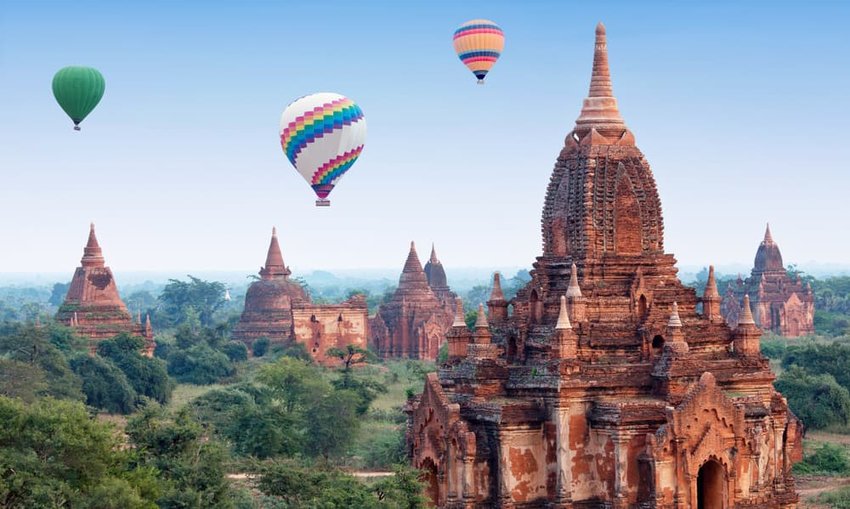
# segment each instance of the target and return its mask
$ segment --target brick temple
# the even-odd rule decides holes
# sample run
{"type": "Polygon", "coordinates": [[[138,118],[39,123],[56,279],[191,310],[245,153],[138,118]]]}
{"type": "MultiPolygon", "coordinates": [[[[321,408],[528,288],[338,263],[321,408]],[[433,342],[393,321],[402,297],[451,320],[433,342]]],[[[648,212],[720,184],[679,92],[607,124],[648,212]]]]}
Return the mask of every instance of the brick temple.
{"type": "Polygon", "coordinates": [[[365,295],[355,295],[341,304],[314,304],[300,283],[290,278],[291,272],[284,262],[276,231],[274,227],[265,263],[259,272],[260,279],[252,283],[247,290],[244,309],[239,322],[233,329],[232,339],[244,342],[250,349],[254,341],[262,337],[269,339],[272,345],[284,345],[294,342],[302,343],[315,361],[325,364],[336,362],[326,356],[327,350],[334,347],[343,348],[351,344],[366,349],[368,334],[368,313],[365,295]]]}
{"type": "Polygon", "coordinates": [[[763,241],[759,245],[751,275],[746,280],[739,278],[728,286],[722,304],[722,312],[728,324],[734,328],[741,314],[744,296],[749,295],[753,307],[752,311],[755,322],[761,329],[788,337],[795,337],[814,334],[814,296],[809,282],[804,285],[799,275],[792,278],[784,267],[781,253],[777,244],[773,239],[769,225],[767,225],[763,241]]]}
{"type": "Polygon", "coordinates": [[[81,262],[81,266],[76,269],[65,298],[55,317],[57,321],[74,329],[76,333],[89,339],[89,348],[91,353],[95,352],[98,341],[112,338],[122,333],[127,333],[143,338],[145,342],[143,354],[152,357],[155,346],[149,315],[142,324],[140,313],[134,320],[120,296],[111,269],[107,266],[95,232],[95,225],[91,224],[88,239],[81,262]]]}
{"type": "Polygon", "coordinates": [[[370,342],[373,350],[382,358],[404,358],[428,360],[436,360],[438,352],[451,325],[454,317],[456,295],[449,288],[444,268],[432,246],[431,256],[424,269],[419,259],[414,243],[411,242],[410,249],[399,280],[399,284],[390,301],[380,306],[375,317],[371,319],[370,342]]]}
{"type": "Polygon", "coordinates": [[[720,297],[712,280],[701,297],[678,280],[674,255],[665,253],[661,205],[651,169],[619,113],[610,78],[604,25],[598,24],[589,94],[556,162],[546,194],[542,218],[543,252],[533,265],[532,280],[508,303],[495,284],[487,315],[482,306],[472,331],[464,323],[461,309],[448,333],[449,361],[427,377],[423,393],[408,403],[408,445],[412,464],[424,472],[428,494],[439,508],[793,508],[798,499],[790,466],[802,457],[802,426],[773,387],[774,376],[759,349],[760,332],[752,318],[746,296],[736,329],[729,328],[720,312],[720,297]]]}

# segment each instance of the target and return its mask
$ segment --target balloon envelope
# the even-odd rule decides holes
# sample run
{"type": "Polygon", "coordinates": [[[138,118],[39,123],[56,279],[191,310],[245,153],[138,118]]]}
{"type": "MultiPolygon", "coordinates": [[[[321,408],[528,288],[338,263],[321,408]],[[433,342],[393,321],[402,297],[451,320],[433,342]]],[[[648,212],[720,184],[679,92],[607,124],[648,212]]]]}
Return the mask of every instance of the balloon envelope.
{"type": "Polygon", "coordinates": [[[484,19],[474,19],[463,24],[454,32],[454,47],[457,54],[460,59],[478,79],[479,83],[483,83],[484,78],[496,62],[504,48],[504,35],[502,29],[492,21],[484,19]]]}
{"type": "Polygon", "coordinates": [[[366,134],[366,121],[362,111],[353,101],[341,95],[333,93],[317,93],[300,98],[289,105],[283,112],[280,123],[280,140],[283,151],[298,172],[308,183],[320,199],[316,205],[328,205],[327,197],[336,184],[355,162],[363,150],[366,134]]]}
{"type": "Polygon", "coordinates": [[[52,84],[53,94],[60,106],[72,120],[75,125],[75,129],[79,130],[78,124],[97,106],[103,96],[105,89],[105,82],[103,76],[98,70],[89,67],[71,66],[60,69],[54,76],[52,84]]]}

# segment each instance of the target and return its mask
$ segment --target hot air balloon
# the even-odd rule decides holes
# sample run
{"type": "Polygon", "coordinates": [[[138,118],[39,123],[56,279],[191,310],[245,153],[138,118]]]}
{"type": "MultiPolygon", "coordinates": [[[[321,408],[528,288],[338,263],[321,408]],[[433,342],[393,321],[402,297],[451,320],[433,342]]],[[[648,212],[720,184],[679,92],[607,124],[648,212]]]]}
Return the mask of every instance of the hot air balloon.
{"type": "Polygon", "coordinates": [[[341,177],[351,168],[363,150],[366,134],[366,122],[362,110],[351,100],[341,95],[333,93],[318,93],[299,98],[288,106],[283,112],[280,123],[280,142],[286,156],[295,168],[313,189],[318,197],[316,206],[329,206],[330,202],[327,197],[341,177]]]}
{"type": "Polygon", "coordinates": [[[74,130],[80,131],[79,124],[99,103],[104,93],[105,83],[103,76],[98,70],[88,67],[71,66],[60,69],[54,76],[52,84],[53,93],[60,106],[72,120],[75,124],[74,130]]]}
{"type": "Polygon", "coordinates": [[[454,47],[457,54],[460,59],[478,79],[478,84],[483,84],[485,76],[497,61],[504,47],[504,35],[502,29],[492,21],[484,19],[475,19],[462,24],[454,33],[454,47]]]}

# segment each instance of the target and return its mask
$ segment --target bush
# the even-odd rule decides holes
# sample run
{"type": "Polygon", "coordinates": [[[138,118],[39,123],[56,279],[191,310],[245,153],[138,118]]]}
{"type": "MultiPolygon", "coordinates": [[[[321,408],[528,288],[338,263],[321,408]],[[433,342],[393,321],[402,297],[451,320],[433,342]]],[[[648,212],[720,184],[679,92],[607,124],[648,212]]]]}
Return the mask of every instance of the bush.
{"type": "Polygon", "coordinates": [[[816,449],[814,453],[806,457],[794,466],[794,472],[801,474],[832,475],[846,475],[850,474],[850,459],[844,446],[831,443],[823,443],[816,449]]]}
{"type": "Polygon", "coordinates": [[[220,351],[226,355],[233,362],[237,362],[246,361],[248,356],[248,349],[244,343],[236,341],[229,341],[221,346],[220,351]]]}
{"type": "Polygon", "coordinates": [[[850,509],[850,487],[846,487],[833,491],[822,493],[816,499],[817,503],[825,505],[833,509],[850,509]]]}
{"type": "Polygon", "coordinates": [[[788,348],[782,362],[783,367],[787,368],[794,365],[804,368],[810,373],[824,373],[832,375],[841,386],[850,389],[850,372],[847,368],[850,364],[850,345],[837,343],[829,344],[810,344],[803,346],[793,346],[788,348]]]}
{"type": "Polygon", "coordinates": [[[762,338],[760,345],[761,353],[765,356],[771,359],[782,359],[786,351],[787,345],[787,341],[783,338],[774,338],[768,339],[762,338]]]}
{"type": "Polygon", "coordinates": [[[386,469],[399,464],[403,464],[407,462],[407,456],[405,436],[403,427],[399,427],[391,433],[386,433],[375,435],[368,445],[368,448],[364,458],[365,467],[373,469],[386,469]]]}
{"type": "Polygon", "coordinates": [[[261,357],[265,355],[268,351],[270,342],[268,338],[264,337],[260,337],[252,343],[252,352],[253,356],[257,357],[261,357]]]}
{"type": "Polygon", "coordinates": [[[850,392],[838,384],[833,376],[828,374],[816,375],[809,375],[806,370],[797,366],[793,366],[781,374],[774,384],[776,389],[786,397],[790,408],[804,423],[807,427],[819,429],[834,425],[846,425],[850,416],[850,392]]]}
{"type": "Polygon", "coordinates": [[[170,355],[168,361],[168,373],[180,382],[204,385],[215,383],[223,378],[235,374],[235,368],[226,354],[214,350],[205,344],[199,344],[186,350],[177,350],[170,355]]]}
{"type": "Polygon", "coordinates": [[[165,364],[161,359],[143,357],[140,352],[145,340],[126,334],[121,334],[113,339],[99,342],[96,352],[103,357],[112,361],[125,375],[130,384],[138,394],[152,399],[160,403],[169,402],[174,385],[168,375],[165,364]]]}
{"type": "Polygon", "coordinates": [[[137,393],[130,384],[124,373],[109,360],[98,357],[83,355],[72,359],[70,363],[72,369],[82,380],[82,388],[86,398],[86,404],[111,413],[129,414],[135,409],[137,400],[137,393]]]}

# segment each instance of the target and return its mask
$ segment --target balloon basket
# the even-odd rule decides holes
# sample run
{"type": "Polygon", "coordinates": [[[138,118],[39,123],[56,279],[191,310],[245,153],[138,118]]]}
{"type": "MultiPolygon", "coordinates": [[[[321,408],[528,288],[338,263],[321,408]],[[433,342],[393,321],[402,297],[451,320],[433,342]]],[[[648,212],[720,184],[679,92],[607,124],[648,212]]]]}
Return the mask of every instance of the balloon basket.
{"type": "Polygon", "coordinates": [[[330,200],[326,199],[320,199],[316,200],[315,205],[318,207],[329,207],[330,205],[330,200]]]}
{"type": "Polygon", "coordinates": [[[73,128],[73,130],[77,131],[81,131],[81,128],[79,126],[75,125],[73,128]]]}
{"type": "Polygon", "coordinates": [[[484,85],[485,82],[484,79],[478,79],[477,84],[480,85],[484,85]]]}

